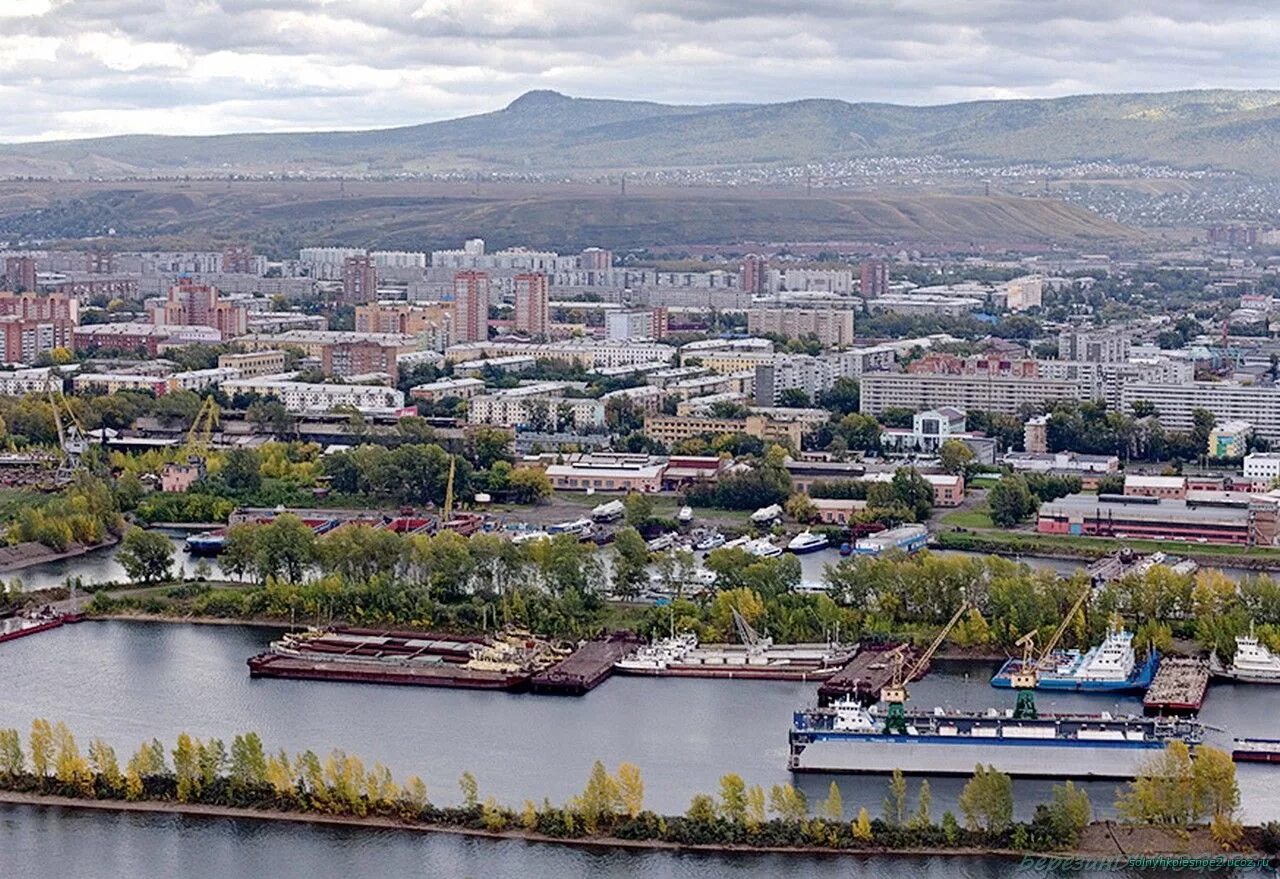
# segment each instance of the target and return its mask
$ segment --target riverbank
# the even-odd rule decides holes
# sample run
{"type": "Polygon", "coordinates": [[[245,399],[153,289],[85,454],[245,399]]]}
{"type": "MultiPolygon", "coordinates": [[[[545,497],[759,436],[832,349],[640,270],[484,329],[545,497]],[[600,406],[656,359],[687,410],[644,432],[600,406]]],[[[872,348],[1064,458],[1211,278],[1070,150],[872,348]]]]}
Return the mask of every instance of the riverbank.
{"type": "MultiPolygon", "coordinates": [[[[114,813],[165,814],[210,820],[239,820],[426,834],[443,834],[480,839],[503,840],[586,849],[599,849],[641,852],[660,851],[687,853],[745,855],[942,857],[947,858],[1021,860],[1031,852],[995,847],[918,847],[888,848],[871,845],[857,847],[756,845],[709,843],[682,843],[653,839],[627,839],[615,836],[559,837],[524,829],[494,830],[372,815],[365,816],[326,814],[281,809],[275,810],[164,801],[92,800],[65,796],[0,790],[0,803],[46,809],[71,809],[114,813]]],[[[1184,832],[1152,827],[1117,826],[1113,822],[1095,822],[1086,828],[1079,846],[1073,850],[1034,853],[1034,857],[1056,858],[1116,856],[1221,857],[1222,853],[1202,828],[1184,832]],[[1164,847],[1151,848],[1153,842],[1167,843],[1164,847]]],[[[1258,850],[1242,850],[1233,854],[1244,857],[1266,857],[1258,850]]]]}
{"type": "Polygon", "coordinates": [[[97,544],[90,545],[73,543],[65,551],[59,551],[38,542],[26,542],[0,548],[0,573],[9,573],[40,565],[81,557],[102,550],[107,550],[116,546],[119,541],[119,537],[111,536],[106,540],[97,544]]]}
{"type": "Polygon", "coordinates": [[[1011,532],[940,531],[935,536],[933,546],[939,549],[983,553],[1002,556],[1020,556],[1064,560],[1094,560],[1111,555],[1123,548],[1129,548],[1141,553],[1161,552],[1181,556],[1207,566],[1223,565],[1254,571],[1280,570],[1280,551],[1232,545],[1204,545],[1173,541],[1071,537],[1011,532]]]}

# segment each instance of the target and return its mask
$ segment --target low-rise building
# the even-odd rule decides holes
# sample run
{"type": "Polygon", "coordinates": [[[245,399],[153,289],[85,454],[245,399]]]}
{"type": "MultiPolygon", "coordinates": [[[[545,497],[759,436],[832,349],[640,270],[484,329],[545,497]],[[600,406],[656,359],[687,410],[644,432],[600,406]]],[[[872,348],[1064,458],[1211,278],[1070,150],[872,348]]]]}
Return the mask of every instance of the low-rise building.
{"type": "Polygon", "coordinates": [[[909,429],[886,428],[881,435],[881,443],[886,449],[897,452],[917,452],[934,453],[947,439],[960,439],[970,437],[966,430],[966,412],[953,407],[942,407],[917,413],[913,417],[913,427],[909,429]]]}
{"type": "Polygon", "coordinates": [[[62,380],[58,375],[50,376],[52,370],[48,368],[34,368],[11,371],[0,371],[0,396],[20,396],[44,391],[51,384],[54,390],[61,390],[62,380]]]}
{"type": "Polygon", "coordinates": [[[447,398],[452,398],[468,400],[482,393],[485,388],[485,384],[482,380],[474,378],[453,378],[416,385],[410,389],[409,394],[411,399],[427,402],[433,402],[447,398]]]}
{"type": "Polygon", "coordinates": [[[1272,452],[1265,453],[1255,452],[1245,456],[1243,463],[1243,476],[1249,479],[1272,480],[1280,479],[1280,453],[1272,452]]]}
{"type": "Polygon", "coordinates": [[[787,444],[796,449],[800,448],[802,438],[807,431],[801,421],[775,419],[763,414],[752,413],[742,418],[648,416],[645,420],[645,433],[657,441],[669,446],[683,440],[708,434],[712,435],[741,433],[755,438],[787,444]]]}
{"type": "Polygon", "coordinates": [[[230,379],[222,383],[222,388],[228,395],[243,394],[277,397],[288,411],[296,413],[327,413],[340,406],[352,407],[361,412],[378,412],[404,409],[404,394],[398,390],[379,385],[312,383],[295,381],[291,375],[281,375],[230,379]]]}
{"type": "Polygon", "coordinates": [[[164,465],[161,474],[160,485],[161,491],[168,493],[185,493],[204,476],[205,470],[203,459],[193,458],[184,463],[175,463],[171,462],[164,465]]]}
{"type": "Polygon", "coordinates": [[[475,377],[486,372],[519,373],[534,369],[536,365],[536,360],[533,356],[513,355],[509,356],[468,360],[456,363],[453,369],[454,375],[462,377],[475,377]]]}
{"type": "Polygon", "coordinates": [[[557,431],[569,426],[578,430],[599,429],[604,426],[605,406],[599,399],[567,397],[562,395],[565,384],[552,382],[499,390],[491,394],[476,395],[469,402],[467,417],[469,424],[485,424],[535,430],[540,432],[557,431]]]}
{"type": "Polygon", "coordinates": [[[1142,496],[1100,496],[1077,494],[1042,504],[1038,514],[1037,529],[1040,533],[1130,539],[1147,539],[1246,545],[1274,545],[1277,498],[1266,495],[1243,495],[1239,498],[1213,503],[1192,503],[1187,500],[1142,496]]]}
{"type": "Polygon", "coordinates": [[[1003,457],[1002,461],[1017,472],[1054,473],[1068,475],[1079,475],[1087,473],[1113,473],[1119,471],[1119,460],[1117,456],[1079,454],[1074,452],[1040,453],[1028,451],[1024,452],[1008,452],[1003,457]]]}
{"type": "Polygon", "coordinates": [[[1216,423],[1209,433],[1207,453],[1211,458],[1242,458],[1248,450],[1249,441],[1253,432],[1252,422],[1239,419],[1232,419],[1216,423]]]}
{"type": "Polygon", "coordinates": [[[286,353],[279,350],[263,350],[240,353],[232,353],[220,355],[217,362],[220,368],[237,370],[241,377],[255,377],[263,375],[276,375],[285,371],[286,353]]]}
{"type": "Polygon", "coordinates": [[[812,498],[811,502],[816,511],[821,522],[830,525],[848,525],[858,513],[866,509],[868,501],[853,499],[838,499],[812,498]]]}
{"type": "Polygon", "coordinates": [[[170,389],[168,376],[147,375],[128,373],[83,373],[73,378],[73,388],[78,393],[89,391],[99,391],[103,393],[112,394],[128,390],[148,391],[158,396],[165,394],[170,389]]]}
{"type": "Polygon", "coordinates": [[[1187,481],[1185,477],[1179,476],[1170,476],[1135,474],[1126,474],[1124,484],[1124,495],[1131,496],[1185,500],[1187,495],[1187,481]]]}
{"type": "Polygon", "coordinates": [[[661,491],[663,473],[667,466],[665,461],[644,455],[621,455],[592,454],[570,456],[562,463],[549,464],[544,470],[556,490],[580,490],[629,492],[633,491],[649,493],[661,491]]]}

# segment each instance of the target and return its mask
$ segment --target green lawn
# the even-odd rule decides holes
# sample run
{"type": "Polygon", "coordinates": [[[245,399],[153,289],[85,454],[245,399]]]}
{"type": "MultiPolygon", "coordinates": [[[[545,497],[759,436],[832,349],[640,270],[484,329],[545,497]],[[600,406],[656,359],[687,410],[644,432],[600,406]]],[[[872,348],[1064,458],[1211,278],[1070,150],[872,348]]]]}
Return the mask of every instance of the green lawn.
{"type": "Polygon", "coordinates": [[[937,536],[938,546],[943,548],[998,552],[1064,551],[1087,557],[1102,557],[1127,546],[1146,553],[1160,551],[1172,554],[1258,560],[1280,565],[1280,550],[1234,545],[1203,544],[1190,542],[1134,539],[1118,539],[1001,531],[973,533],[940,532],[937,536]]]}
{"type": "Polygon", "coordinates": [[[974,529],[991,529],[995,527],[986,508],[976,508],[969,510],[958,510],[942,515],[940,520],[942,524],[947,526],[974,529]]]}

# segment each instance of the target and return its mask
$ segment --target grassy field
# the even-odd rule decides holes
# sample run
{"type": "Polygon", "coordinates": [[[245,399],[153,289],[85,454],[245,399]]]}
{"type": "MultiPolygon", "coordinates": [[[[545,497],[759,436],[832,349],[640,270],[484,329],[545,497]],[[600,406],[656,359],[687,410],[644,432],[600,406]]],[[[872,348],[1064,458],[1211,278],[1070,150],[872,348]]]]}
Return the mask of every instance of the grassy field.
{"type": "Polygon", "coordinates": [[[993,529],[995,526],[986,509],[979,508],[970,510],[958,510],[942,515],[940,521],[944,526],[974,529],[993,529]]]}

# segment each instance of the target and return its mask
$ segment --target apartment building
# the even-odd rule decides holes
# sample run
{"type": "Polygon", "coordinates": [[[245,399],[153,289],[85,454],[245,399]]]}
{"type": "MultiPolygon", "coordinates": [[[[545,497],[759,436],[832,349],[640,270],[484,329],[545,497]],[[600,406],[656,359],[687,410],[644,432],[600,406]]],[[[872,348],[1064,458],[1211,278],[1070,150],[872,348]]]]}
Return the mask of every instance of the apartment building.
{"type": "Polygon", "coordinates": [[[543,338],[549,335],[550,326],[549,309],[549,289],[548,276],[540,271],[517,274],[514,279],[515,312],[514,323],[516,331],[537,338],[543,338]]]}
{"type": "Polygon", "coordinates": [[[187,326],[206,326],[217,330],[221,339],[225,340],[243,335],[247,332],[248,310],[243,303],[223,298],[215,287],[184,278],[170,288],[164,300],[150,304],[151,322],[158,327],[187,326]]]}
{"type": "Polygon", "coordinates": [[[222,383],[222,388],[228,395],[251,394],[274,397],[280,400],[288,411],[296,413],[327,413],[340,406],[350,406],[361,412],[380,412],[405,408],[404,394],[396,389],[378,385],[311,383],[293,381],[290,375],[228,379],[222,383]]]}
{"type": "Polygon", "coordinates": [[[748,332],[753,335],[769,334],[797,339],[815,336],[824,347],[838,348],[852,345],[854,340],[854,311],[850,308],[803,308],[781,307],[754,307],[748,310],[748,332]]]}
{"type": "Polygon", "coordinates": [[[485,384],[482,380],[471,378],[455,378],[420,384],[410,388],[409,395],[411,399],[427,402],[433,402],[447,398],[452,398],[468,400],[484,392],[485,384]]]}
{"type": "Polygon", "coordinates": [[[467,423],[556,431],[567,426],[580,430],[601,429],[605,422],[605,405],[598,399],[564,397],[561,393],[565,386],[561,383],[541,383],[521,387],[499,390],[491,394],[474,396],[469,402],[467,423]]]}
{"type": "Polygon", "coordinates": [[[1211,382],[1189,381],[1179,384],[1159,384],[1147,382],[1126,383],[1121,394],[1122,409],[1131,412],[1135,403],[1143,401],[1152,405],[1159,414],[1159,420],[1166,431],[1191,431],[1194,409],[1204,409],[1212,413],[1218,421],[1241,420],[1251,422],[1256,436],[1272,441],[1280,440],[1280,388],[1272,385],[1250,385],[1237,382],[1211,382]]]}
{"type": "Polygon", "coordinates": [[[976,410],[1016,415],[1023,406],[1037,407],[1045,402],[1060,399],[1080,400],[1093,398],[1095,394],[1092,384],[1074,380],[1016,376],[933,375],[929,374],[879,372],[862,375],[860,387],[860,412],[878,416],[888,409],[900,408],[915,411],[950,406],[967,411],[976,410]]]}
{"type": "Polygon", "coordinates": [[[461,271],[454,276],[453,287],[453,335],[459,342],[482,342],[488,340],[490,293],[490,279],[486,273],[477,271],[461,271]]]}
{"type": "Polygon", "coordinates": [[[239,353],[221,354],[218,359],[219,368],[238,370],[240,377],[256,377],[266,375],[276,375],[285,371],[286,353],[277,349],[239,353]]]}
{"type": "Polygon", "coordinates": [[[1121,331],[1107,330],[1082,330],[1070,329],[1060,333],[1058,339],[1058,359],[1066,361],[1080,361],[1100,363],[1125,363],[1129,358],[1131,342],[1129,335],[1121,331]]]}
{"type": "Polygon", "coordinates": [[[760,439],[786,444],[795,449],[800,448],[802,438],[808,432],[805,421],[778,417],[753,412],[742,418],[650,416],[645,418],[645,433],[655,440],[669,446],[686,439],[699,436],[740,433],[760,439]]]}

